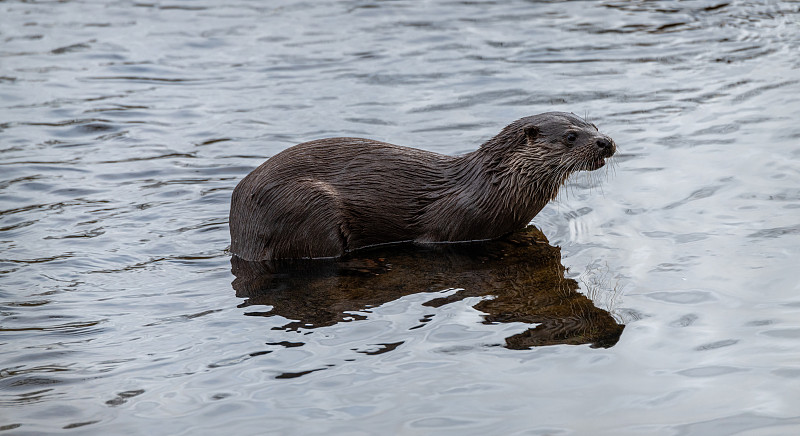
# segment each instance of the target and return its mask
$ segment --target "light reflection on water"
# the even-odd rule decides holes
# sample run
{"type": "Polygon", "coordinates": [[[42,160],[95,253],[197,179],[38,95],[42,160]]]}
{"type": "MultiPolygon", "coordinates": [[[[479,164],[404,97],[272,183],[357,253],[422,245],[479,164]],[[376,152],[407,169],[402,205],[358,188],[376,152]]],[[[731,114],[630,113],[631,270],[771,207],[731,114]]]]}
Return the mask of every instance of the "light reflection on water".
{"type": "Polygon", "coordinates": [[[800,286],[795,271],[800,231],[800,96],[798,4],[787,2],[391,2],[335,1],[308,3],[214,2],[135,3],[2,3],[0,10],[0,338],[0,428],[14,434],[68,431],[159,434],[230,432],[280,434],[699,434],[793,434],[798,432],[800,286]],[[597,187],[587,175],[574,178],[557,203],[550,205],[534,221],[562,252],[562,262],[598,304],[627,325],[618,345],[607,349],[560,345],[521,351],[494,346],[529,327],[523,323],[484,325],[476,296],[434,308],[422,304],[447,289],[408,295],[352,314],[354,321],[287,332],[285,317],[250,317],[231,286],[227,222],[228,196],[238,180],[267,157],[295,143],[326,136],[361,136],[451,154],[472,150],[514,118],[550,110],[566,110],[587,116],[618,142],[617,166],[597,187]]]}

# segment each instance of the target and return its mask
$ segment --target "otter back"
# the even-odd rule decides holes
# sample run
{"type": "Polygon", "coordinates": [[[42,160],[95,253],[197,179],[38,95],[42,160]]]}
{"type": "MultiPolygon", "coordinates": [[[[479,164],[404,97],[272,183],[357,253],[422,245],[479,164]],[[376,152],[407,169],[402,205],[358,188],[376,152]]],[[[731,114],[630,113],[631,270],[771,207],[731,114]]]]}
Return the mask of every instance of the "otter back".
{"type": "Polygon", "coordinates": [[[415,239],[415,222],[423,203],[424,189],[415,188],[433,184],[442,177],[443,162],[451,158],[433,153],[364,139],[350,138],[331,138],[296,145],[272,157],[244,178],[234,190],[231,204],[230,223],[233,253],[246,260],[340,256],[350,250],[376,244],[415,239]]]}

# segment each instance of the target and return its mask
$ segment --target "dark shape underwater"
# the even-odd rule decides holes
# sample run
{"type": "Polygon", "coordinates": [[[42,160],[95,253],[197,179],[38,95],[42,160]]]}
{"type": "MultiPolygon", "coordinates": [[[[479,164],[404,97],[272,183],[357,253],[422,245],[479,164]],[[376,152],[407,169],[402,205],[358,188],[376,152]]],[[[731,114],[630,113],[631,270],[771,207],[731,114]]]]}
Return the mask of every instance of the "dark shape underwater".
{"type": "Polygon", "coordinates": [[[565,268],[560,262],[560,248],[551,246],[544,235],[533,225],[503,239],[478,243],[438,244],[427,246],[399,245],[357,251],[342,259],[286,260],[282,261],[250,262],[234,256],[231,261],[235,279],[232,284],[237,296],[246,299],[239,307],[267,305],[273,308],[266,312],[252,312],[247,315],[281,316],[295,321],[286,325],[281,329],[317,328],[366,316],[352,313],[383,304],[414,293],[458,289],[454,294],[425,302],[426,306],[437,307],[469,297],[493,296],[480,302],[473,307],[485,313],[485,323],[520,322],[539,325],[524,332],[506,338],[506,348],[525,349],[536,346],[563,344],[589,344],[593,347],[611,347],[617,343],[624,328],[608,311],[596,307],[590,299],[578,291],[579,285],[574,279],[564,277],[565,268]]]}

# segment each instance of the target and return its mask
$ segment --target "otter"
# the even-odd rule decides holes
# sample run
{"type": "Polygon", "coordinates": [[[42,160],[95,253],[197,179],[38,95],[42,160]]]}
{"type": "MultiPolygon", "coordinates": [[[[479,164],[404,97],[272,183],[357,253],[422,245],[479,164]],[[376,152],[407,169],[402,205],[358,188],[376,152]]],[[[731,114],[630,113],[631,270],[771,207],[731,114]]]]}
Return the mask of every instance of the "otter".
{"type": "Polygon", "coordinates": [[[406,242],[429,243],[486,240],[502,237],[525,227],[557,193],[570,174],[580,170],[591,171],[601,168],[616,151],[616,143],[609,137],[600,133],[596,126],[570,113],[550,112],[517,119],[475,151],[459,156],[452,156],[361,138],[330,138],[301,143],[274,155],[239,182],[232,194],[230,214],[231,252],[244,260],[255,261],[282,259],[340,257],[354,250],[384,244],[406,242]]]}

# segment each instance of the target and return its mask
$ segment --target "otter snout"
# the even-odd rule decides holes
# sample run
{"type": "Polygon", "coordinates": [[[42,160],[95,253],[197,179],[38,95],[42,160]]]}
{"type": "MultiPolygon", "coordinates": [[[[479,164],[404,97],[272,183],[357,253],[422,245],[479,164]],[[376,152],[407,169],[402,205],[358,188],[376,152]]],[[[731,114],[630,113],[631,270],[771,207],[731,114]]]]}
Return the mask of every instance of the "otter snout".
{"type": "Polygon", "coordinates": [[[605,158],[611,157],[615,152],[616,148],[615,143],[610,138],[606,137],[602,137],[596,140],[596,144],[599,150],[601,156],[605,158]]]}

